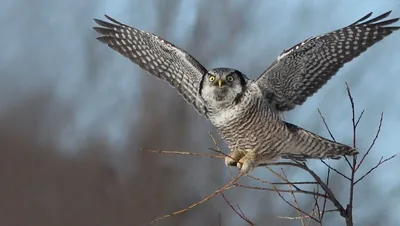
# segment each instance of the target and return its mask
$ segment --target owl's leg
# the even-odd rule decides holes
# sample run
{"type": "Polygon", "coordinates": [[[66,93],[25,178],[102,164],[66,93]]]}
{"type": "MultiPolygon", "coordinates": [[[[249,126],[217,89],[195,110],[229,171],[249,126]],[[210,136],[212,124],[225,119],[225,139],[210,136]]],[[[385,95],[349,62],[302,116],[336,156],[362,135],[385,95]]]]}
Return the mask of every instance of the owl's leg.
{"type": "Polygon", "coordinates": [[[230,156],[225,157],[225,165],[228,166],[237,166],[237,164],[241,158],[242,159],[246,154],[246,151],[242,149],[233,149],[229,155],[230,156]]]}

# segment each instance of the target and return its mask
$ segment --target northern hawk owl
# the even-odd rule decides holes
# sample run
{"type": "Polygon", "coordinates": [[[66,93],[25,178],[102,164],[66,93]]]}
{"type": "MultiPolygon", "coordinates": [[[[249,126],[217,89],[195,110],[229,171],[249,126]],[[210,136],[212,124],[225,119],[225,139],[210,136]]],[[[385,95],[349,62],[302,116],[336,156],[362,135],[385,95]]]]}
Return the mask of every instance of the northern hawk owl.
{"type": "Polygon", "coordinates": [[[171,43],[151,33],[145,32],[121,23],[106,15],[105,16],[110,22],[95,19],[96,23],[102,27],[94,27],[95,31],[101,34],[97,39],[124,56],[152,75],[166,81],[178,91],[188,103],[192,104],[197,111],[211,121],[223,139],[231,150],[230,156],[225,158],[225,164],[236,166],[243,172],[247,173],[258,166],[281,158],[298,160],[331,158],[337,159],[344,155],[354,155],[358,152],[350,146],[332,141],[283,120],[282,113],[302,104],[328,81],[343,65],[356,57],[373,45],[400,28],[396,26],[386,26],[398,21],[399,18],[384,20],[391,12],[391,11],[368,20],[372,13],[343,28],[305,40],[282,52],[272,64],[256,80],[250,80],[242,73],[237,70],[229,68],[217,68],[208,70],[189,54],[171,43]]]}

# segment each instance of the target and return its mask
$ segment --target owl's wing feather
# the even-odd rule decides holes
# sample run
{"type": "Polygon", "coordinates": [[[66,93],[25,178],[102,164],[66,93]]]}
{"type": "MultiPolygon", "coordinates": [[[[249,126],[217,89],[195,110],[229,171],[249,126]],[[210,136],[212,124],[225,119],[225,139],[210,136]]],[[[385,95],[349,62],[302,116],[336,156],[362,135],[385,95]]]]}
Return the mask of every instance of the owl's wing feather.
{"type": "Polygon", "coordinates": [[[198,94],[200,84],[202,77],[207,71],[196,59],[183,50],[177,47],[171,43],[151,33],[145,32],[121,23],[106,15],[104,16],[113,23],[97,19],[93,20],[102,27],[93,27],[101,36],[96,39],[106,44],[111,48],[127,58],[152,75],[169,83],[172,87],[176,88],[179,94],[189,103],[193,105],[199,114],[204,114],[204,105],[198,94]]]}
{"type": "Polygon", "coordinates": [[[372,14],[372,12],[353,23],[343,28],[309,39],[297,44],[289,49],[283,51],[277,59],[261,74],[259,78],[255,81],[262,90],[264,95],[270,102],[274,103],[278,111],[285,111],[293,109],[298,105],[303,104],[307,98],[311,96],[315,93],[345,64],[358,56],[373,45],[400,28],[395,26],[385,26],[397,22],[399,18],[382,21],[386,17],[392,12],[390,11],[366,21],[372,14]]]}

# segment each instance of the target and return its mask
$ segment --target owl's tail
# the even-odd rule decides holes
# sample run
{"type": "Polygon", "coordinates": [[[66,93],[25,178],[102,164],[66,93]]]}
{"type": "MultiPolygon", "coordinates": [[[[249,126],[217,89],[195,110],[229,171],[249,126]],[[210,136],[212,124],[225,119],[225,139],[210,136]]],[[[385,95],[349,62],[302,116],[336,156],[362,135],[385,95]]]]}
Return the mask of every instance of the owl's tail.
{"type": "Polygon", "coordinates": [[[339,159],[343,156],[348,155],[357,155],[358,153],[356,149],[344,144],[339,143],[322,137],[318,135],[292,124],[285,122],[286,126],[290,132],[292,136],[290,148],[288,148],[288,153],[282,153],[281,157],[287,159],[292,159],[300,161],[304,161],[307,159],[323,159],[327,158],[332,159],[339,159]]]}

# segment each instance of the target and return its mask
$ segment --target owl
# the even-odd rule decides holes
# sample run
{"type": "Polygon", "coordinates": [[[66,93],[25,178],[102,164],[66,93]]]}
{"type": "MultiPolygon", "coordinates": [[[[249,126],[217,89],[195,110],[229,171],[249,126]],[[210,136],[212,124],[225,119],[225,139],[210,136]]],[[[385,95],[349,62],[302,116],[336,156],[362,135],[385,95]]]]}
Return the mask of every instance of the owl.
{"type": "Polygon", "coordinates": [[[152,75],[167,82],[176,89],[178,93],[202,115],[213,124],[231,151],[225,159],[225,165],[235,166],[245,174],[250,172],[258,166],[272,162],[281,158],[302,161],[309,159],[337,159],[345,155],[355,155],[359,152],[347,145],[330,140],[283,120],[282,114],[304,103],[306,99],[316,93],[345,64],[361,54],[373,45],[400,28],[388,25],[397,22],[399,18],[384,20],[392,12],[390,11],[371,19],[372,12],[346,27],[325,34],[310,38],[282,52],[272,64],[256,79],[252,80],[248,78],[240,71],[230,68],[217,68],[208,70],[187,52],[164,39],[155,35],[121,23],[106,15],[109,22],[97,19],[94,21],[101,26],[93,27],[100,35],[97,39],[127,58],[152,75]]]}

